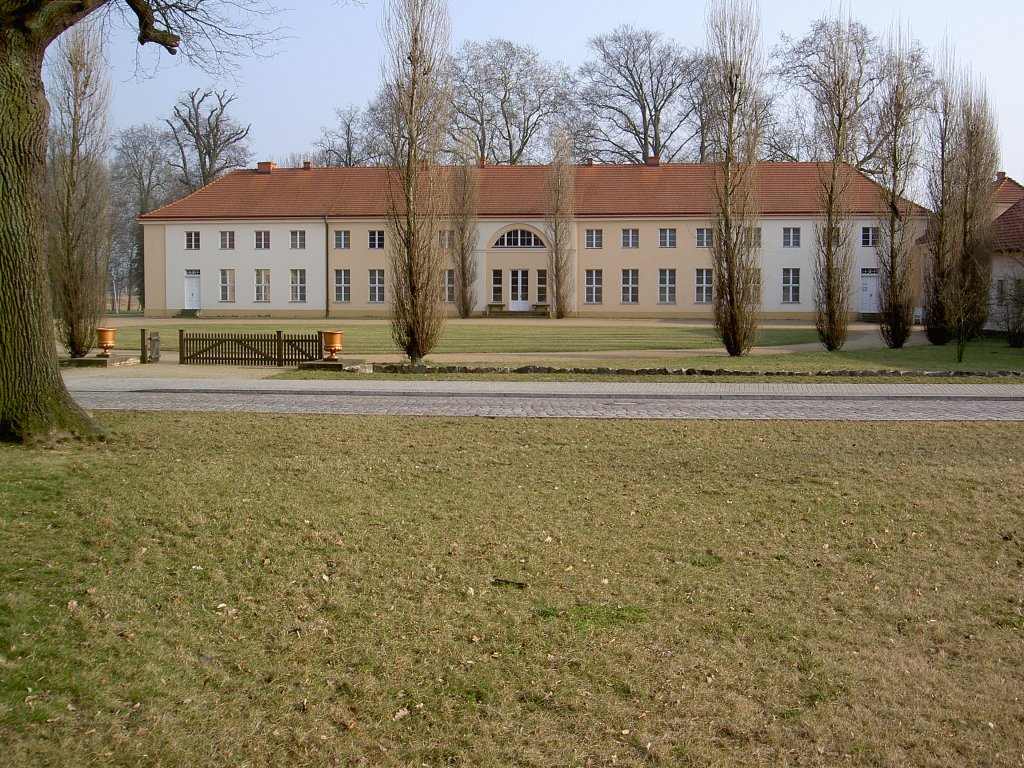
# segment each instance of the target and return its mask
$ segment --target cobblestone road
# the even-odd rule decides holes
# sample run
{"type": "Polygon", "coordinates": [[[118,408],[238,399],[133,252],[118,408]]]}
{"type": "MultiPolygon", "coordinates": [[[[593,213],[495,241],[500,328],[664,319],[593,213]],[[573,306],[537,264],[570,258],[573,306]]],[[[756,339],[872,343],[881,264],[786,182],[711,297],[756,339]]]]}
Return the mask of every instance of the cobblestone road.
{"type": "Polygon", "coordinates": [[[69,378],[67,383],[75,399],[86,409],[109,409],[444,416],[560,418],[857,420],[1024,420],[1024,386],[1011,385],[881,384],[701,384],[521,382],[309,381],[142,379],[69,378]]]}

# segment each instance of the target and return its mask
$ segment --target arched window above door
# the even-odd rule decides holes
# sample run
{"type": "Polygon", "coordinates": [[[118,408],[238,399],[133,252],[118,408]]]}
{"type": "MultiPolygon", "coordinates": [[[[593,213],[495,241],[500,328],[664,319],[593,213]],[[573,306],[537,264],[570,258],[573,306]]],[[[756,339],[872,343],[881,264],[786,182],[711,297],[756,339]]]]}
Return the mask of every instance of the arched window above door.
{"type": "Polygon", "coordinates": [[[506,232],[499,236],[494,243],[493,248],[541,248],[545,247],[544,243],[539,236],[530,230],[522,229],[514,229],[506,232]]]}

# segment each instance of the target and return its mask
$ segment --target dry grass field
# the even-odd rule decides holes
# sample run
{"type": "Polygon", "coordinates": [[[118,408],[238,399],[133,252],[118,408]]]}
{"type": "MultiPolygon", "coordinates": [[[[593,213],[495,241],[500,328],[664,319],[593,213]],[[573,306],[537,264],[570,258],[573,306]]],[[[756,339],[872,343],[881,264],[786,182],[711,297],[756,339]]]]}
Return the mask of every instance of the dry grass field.
{"type": "Polygon", "coordinates": [[[1019,766],[1024,758],[1024,490],[1020,480],[1024,426],[1017,424],[895,423],[668,423],[104,413],[100,417],[116,436],[110,444],[32,449],[0,446],[0,761],[5,765],[350,766],[787,766],[1019,766]]]}

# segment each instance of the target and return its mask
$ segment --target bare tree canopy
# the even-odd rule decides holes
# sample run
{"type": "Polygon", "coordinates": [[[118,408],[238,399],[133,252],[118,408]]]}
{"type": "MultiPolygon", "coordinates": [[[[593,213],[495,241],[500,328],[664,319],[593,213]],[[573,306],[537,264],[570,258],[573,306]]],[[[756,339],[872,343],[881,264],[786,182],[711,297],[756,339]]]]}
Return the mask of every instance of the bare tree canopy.
{"type": "Polygon", "coordinates": [[[710,249],[713,277],[713,303],[716,329],[731,357],[747,354],[757,340],[760,299],[760,231],[757,227],[759,212],[756,191],[757,152],[761,138],[761,121],[764,110],[764,67],[760,41],[760,10],[752,0],[714,0],[707,14],[709,122],[708,134],[709,158],[716,166],[714,178],[716,204],[710,249]]]}
{"type": "Polygon", "coordinates": [[[96,328],[103,316],[108,254],[111,240],[110,174],[106,159],[110,141],[108,117],[110,99],[108,74],[104,63],[101,35],[93,25],[83,24],[73,29],[59,41],[51,66],[53,111],[48,146],[47,245],[59,339],[72,357],[84,357],[94,344],[96,328]]]}
{"type": "Polygon", "coordinates": [[[126,21],[138,30],[139,43],[154,43],[173,54],[179,52],[210,68],[223,68],[235,53],[259,49],[269,34],[259,26],[273,9],[265,0],[130,0],[11,0],[0,4],[0,126],[0,216],[0,440],[31,441],[64,432],[86,437],[102,432],[70,398],[60,376],[54,346],[43,232],[43,188],[49,111],[41,77],[44,53],[58,36],[91,15],[105,11],[115,21],[126,21]]]}
{"type": "Polygon", "coordinates": [[[880,78],[881,50],[876,37],[867,27],[851,18],[837,15],[823,17],[813,22],[807,35],[797,40],[784,35],[775,52],[777,62],[776,73],[782,82],[803,95],[808,102],[800,111],[810,116],[813,138],[812,160],[840,160],[862,169],[872,161],[878,149],[879,138],[872,120],[871,104],[880,78]]]}
{"type": "Polygon", "coordinates": [[[556,132],[552,139],[552,159],[547,167],[545,175],[545,209],[544,218],[548,249],[548,271],[551,293],[549,315],[560,319],[573,309],[571,303],[574,292],[575,252],[574,232],[576,167],[573,161],[571,139],[562,132],[556,132]]]}
{"type": "Polygon", "coordinates": [[[563,64],[543,60],[535,48],[502,39],[493,39],[481,44],[467,40],[452,59],[452,95],[453,101],[451,139],[459,145],[465,136],[472,136],[478,158],[491,162],[511,165],[538,161],[544,152],[540,144],[545,129],[566,113],[572,94],[572,76],[563,64]]]}
{"type": "Polygon", "coordinates": [[[228,114],[228,107],[238,98],[225,92],[195,89],[181,98],[174,107],[172,118],[166,120],[177,152],[173,164],[178,170],[181,182],[187,192],[192,192],[211,182],[228,170],[245,166],[251,154],[247,141],[251,126],[243,126],[228,114]]]}
{"type": "Polygon", "coordinates": [[[966,344],[984,325],[987,316],[989,283],[994,236],[995,187],[993,182],[999,157],[998,133],[994,113],[985,88],[968,70],[957,64],[948,46],[941,54],[933,96],[932,116],[928,127],[929,141],[927,167],[930,203],[933,212],[928,234],[929,262],[926,284],[925,323],[929,340],[938,345],[956,338],[958,360],[962,360],[966,344]]]}
{"type": "Polygon", "coordinates": [[[372,154],[368,134],[371,129],[363,112],[357,106],[351,104],[334,110],[336,122],[333,127],[322,127],[320,136],[315,143],[315,164],[322,167],[352,167],[371,164],[372,154]]]}
{"type": "Polygon", "coordinates": [[[658,32],[624,25],[607,34],[592,38],[588,45],[594,57],[580,68],[579,100],[581,109],[589,113],[592,132],[589,139],[593,153],[600,159],[618,162],[643,163],[646,157],[658,156],[669,162],[700,151],[690,145],[696,139],[700,143],[700,122],[698,118],[699,85],[703,74],[700,57],[693,55],[658,32]]]}
{"type": "Polygon", "coordinates": [[[866,127],[873,112],[870,107],[878,85],[880,62],[877,41],[871,32],[860,23],[838,16],[817,19],[804,39],[793,40],[785,36],[777,52],[779,63],[777,71],[782,80],[795,89],[796,105],[802,93],[811,118],[813,159],[821,161],[817,193],[821,217],[815,228],[815,249],[813,267],[816,327],[822,343],[829,352],[840,349],[846,340],[852,294],[853,246],[849,193],[853,178],[849,166],[861,167],[874,159],[878,146],[877,136],[869,136],[866,127]]]}
{"type": "Polygon", "coordinates": [[[452,169],[450,214],[454,241],[450,245],[455,286],[455,304],[460,317],[468,318],[475,308],[476,300],[474,293],[478,274],[477,247],[479,235],[478,222],[479,192],[479,170],[473,151],[467,151],[452,169]]]}
{"type": "Polygon", "coordinates": [[[112,171],[114,210],[114,241],[112,255],[118,268],[117,277],[127,281],[129,309],[133,292],[142,308],[144,300],[143,227],[135,218],[168,202],[174,186],[172,163],[172,143],[167,131],[153,125],[141,124],[128,127],[117,132],[114,143],[114,158],[112,171]]]}
{"type": "Polygon", "coordinates": [[[879,327],[882,338],[890,348],[900,349],[910,337],[916,300],[912,248],[921,234],[912,217],[914,207],[909,201],[915,175],[920,165],[922,131],[933,86],[932,72],[922,47],[908,35],[895,33],[886,40],[882,60],[873,121],[880,129],[881,140],[874,165],[874,177],[884,196],[887,211],[878,221],[877,250],[880,276],[879,305],[879,327]]]}
{"type": "Polygon", "coordinates": [[[386,49],[380,101],[389,178],[387,191],[387,251],[389,268],[392,337],[413,363],[419,363],[441,338],[445,319],[443,300],[445,258],[440,243],[439,223],[447,203],[443,179],[438,164],[444,145],[450,101],[447,77],[447,54],[450,25],[446,0],[389,0],[384,10],[383,35],[386,49]]]}

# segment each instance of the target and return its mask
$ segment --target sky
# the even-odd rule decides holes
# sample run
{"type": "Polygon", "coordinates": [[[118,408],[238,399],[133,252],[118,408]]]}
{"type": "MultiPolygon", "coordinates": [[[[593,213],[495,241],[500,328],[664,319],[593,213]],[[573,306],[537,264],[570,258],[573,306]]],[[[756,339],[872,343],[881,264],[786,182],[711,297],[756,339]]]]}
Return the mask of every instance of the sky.
{"type": "MultiPolygon", "coordinates": [[[[323,126],[333,123],[333,108],[353,104],[363,107],[378,89],[381,54],[380,27],[382,0],[367,0],[359,6],[324,0],[280,0],[297,7],[283,11],[271,22],[284,28],[285,38],[272,46],[272,57],[239,59],[235,75],[215,77],[190,64],[183,56],[172,57],[151,45],[140,48],[131,29],[112,29],[107,53],[112,75],[112,122],[115,129],[163,120],[181,95],[195,88],[226,89],[238,96],[230,111],[242,124],[251,123],[252,160],[285,160],[290,154],[308,152],[323,126]]],[[[962,63],[985,81],[998,114],[1002,148],[1001,169],[1024,183],[1024,89],[1017,45],[1024,26],[1024,0],[851,0],[851,15],[879,34],[905,27],[931,52],[948,37],[962,63]]],[[[545,58],[559,60],[574,69],[588,57],[587,40],[623,24],[655,29],[687,47],[703,44],[705,0],[515,0],[509,4],[483,0],[449,0],[453,50],[466,40],[484,41],[497,36],[536,47],[545,58]]],[[[800,0],[761,0],[762,39],[766,49],[778,43],[781,32],[798,37],[808,30],[811,20],[837,7],[833,4],[800,0]]]]}

